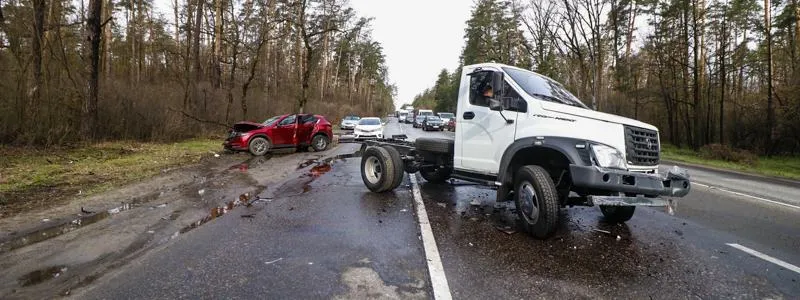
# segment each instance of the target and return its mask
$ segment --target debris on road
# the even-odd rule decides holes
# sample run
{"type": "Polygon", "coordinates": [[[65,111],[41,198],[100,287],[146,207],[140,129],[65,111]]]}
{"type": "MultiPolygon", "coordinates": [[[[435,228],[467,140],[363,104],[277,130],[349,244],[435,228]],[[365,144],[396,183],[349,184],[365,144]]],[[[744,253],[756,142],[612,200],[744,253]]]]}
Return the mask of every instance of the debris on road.
{"type": "Polygon", "coordinates": [[[400,212],[405,212],[408,210],[406,209],[401,209],[400,212]]]}
{"type": "Polygon", "coordinates": [[[516,230],[513,230],[512,227],[508,226],[496,226],[496,229],[500,231],[509,235],[516,233],[516,230]]]}
{"type": "Polygon", "coordinates": [[[621,240],[621,236],[617,235],[616,239],[617,241],[621,240]]]}
{"type": "Polygon", "coordinates": [[[474,244],[470,242],[469,245],[471,247],[475,246],[474,245],[474,244]]]}
{"type": "Polygon", "coordinates": [[[598,229],[593,229],[593,231],[602,233],[609,234],[610,236],[611,232],[610,231],[598,229]]]}
{"type": "Polygon", "coordinates": [[[482,204],[480,200],[476,199],[472,199],[474,200],[471,200],[470,205],[475,206],[480,206],[482,204]]]}
{"type": "Polygon", "coordinates": [[[198,192],[199,195],[202,196],[204,195],[205,191],[204,189],[200,189],[198,192]]]}
{"type": "Polygon", "coordinates": [[[267,265],[275,263],[282,260],[284,258],[280,258],[270,261],[265,262],[266,265],[267,263],[267,265]]]}
{"type": "Polygon", "coordinates": [[[254,218],[255,216],[255,214],[244,214],[246,215],[241,215],[242,218],[254,218]]]}
{"type": "Polygon", "coordinates": [[[42,222],[48,222],[51,220],[49,218],[46,218],[42,219],[42,222]]]}
{"type": "Polygon", "coordinates": [[[85,214],[90,214],[94,213],[93,211],[89,211],[85,209],[85,208],[81,206],[81,212],[85,214]]]}

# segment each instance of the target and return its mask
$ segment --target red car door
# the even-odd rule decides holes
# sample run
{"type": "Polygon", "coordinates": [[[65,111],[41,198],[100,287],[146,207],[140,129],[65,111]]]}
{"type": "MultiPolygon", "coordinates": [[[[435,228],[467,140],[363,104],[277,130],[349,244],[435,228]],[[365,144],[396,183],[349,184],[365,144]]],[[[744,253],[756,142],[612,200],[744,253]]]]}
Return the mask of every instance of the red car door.
{"type": "Polygon", "coordinates": [[[311,135],[315,126],[317,119],[314,115],[310,114],[306,115],[300,115],[300,119],[296,137],[298,144],[306,144],[306,145],[310,144],[311,135]]]}
{"type": "Polygon", "coordinates": [[[276,146],[289,146],[294,145],[294,138],[296,133],[297,127],[297,115],[288,115],[277,124],[275,128],[273,128],[272,134],[273,144],[276,146]]]}

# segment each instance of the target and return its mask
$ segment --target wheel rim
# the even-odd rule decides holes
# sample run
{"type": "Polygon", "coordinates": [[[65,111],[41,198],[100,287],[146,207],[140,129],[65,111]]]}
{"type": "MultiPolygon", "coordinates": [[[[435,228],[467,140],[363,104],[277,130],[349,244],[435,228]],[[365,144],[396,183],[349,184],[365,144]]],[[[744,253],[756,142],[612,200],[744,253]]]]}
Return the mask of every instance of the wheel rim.
{"type": "Polygon", "coordinates": [[[262,153],[266,151],[267,145],[265,140],[261,139],[257,139],[253,141],[254,145],[255,152],[258,153],[262,153]]]}
{"type": "Polygon", "coordinates": [[[538,199],[535,191],[531,183],[527,182],[523,182],[521,186],[520,192],[519,196],[520,208],[523,214],[526,218],[529,223],[534,224],[537,222],[539,214],[538,199]]]}
{"type": "Polygon", "coordinates": [[[327,143],[325,138],[321,137],[317,138],[317,141],[316,146],[317,144],[317,149],[325,149],[327,143]]]}
{"type": "Polygon", "coordinates": [[[376,157],[372,156],[367,159],[365,166],[365,174],[368,180],[372,183],[378,183],[382,176],[382,172],[380,163],[376,157]]]}

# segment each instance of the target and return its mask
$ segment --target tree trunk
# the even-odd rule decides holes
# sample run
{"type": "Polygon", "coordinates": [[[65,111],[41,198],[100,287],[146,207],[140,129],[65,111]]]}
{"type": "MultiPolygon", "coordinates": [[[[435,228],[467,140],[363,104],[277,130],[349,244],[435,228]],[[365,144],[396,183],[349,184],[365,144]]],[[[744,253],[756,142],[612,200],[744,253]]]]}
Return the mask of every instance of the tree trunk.
{"type": "Polygon", "coordinates": [[[727,81],[726,64],[727,36],[726,28],[727,24],[727,6],[725,6],[723,12],[723,20],[721,26],[720,56],[720,91],[719,114],[719,143],[724,145],[724,105],[726,93],[726,83],[727,81]]]}
{"type": "Polygon", "coordinates": [[[222,83],[221,79],[222,75],[222,69],[221,65],[222,61],[222,41],[223,35],[224,17],[223,12],[224,0],[215,0],[215,28],[214,39],[215,43],[214,46],[214,70],[215,74],[214,76],[215,84],[218,88],[222,88],[222,83]]]}
{"type": "Polygon", "coordinates": [[[194,30],[193,35],[194,33],[193,60],[194,84],[196,84],[201,80],[201,76],[200,42],[201,38],[203,13],[204,0],[196,0],[195,3],[196,5],[194,30]]]}
{"type": "Polygon", "coordinates": [[[773,105],[773,65],[772,46],[771,23],[771,9],[770,0],[765,0],[765,13],[764,20],[767,54],[767,141],[765,149],[767,155],[771,155],[772,151],[775,132],[774,133],[775,117],[775,113],[773,105]]]}
{"type": "Polygon", "coordinates": [[[136,43],[136,81],[137,83],[141,82],[144,60],[144,45],[145,19],[145,6],[143,0],[138,0],[137,25],[138,27],[135,35],[136,43]]]}
{"type": "Polygon", "coordinates": [[[93,140],[98,117],[97,112],[99,88],[99,50],[101,36],[100,19],[102,7],[102,0],[89,0],[89,15],[86,26],[89,30],[87,39],[89,52],[87,58],[88,80],[86,96],[82,111],[81,133],[83,138],[89,140],[93,140]]]}
{"type": "Polygon", "coordinates": [[[31,42],[33,54],[33,70],[34,80],[33,85],[30,90],[28,108],[31,115],[25,116],[28,118],[33,118],[32,114],[36,109],[41,93],[43,76],[42,71],[42,58],[43,52],[42,45],[44,37],[44,18],[46,6],[45,4],[45,0],[33,0],[34,10],[34,34],[31,42]]]}
{"type": "Polygon", "coordinates": [[[198,102],[199,95],[198,84],[201,79],[200,45],[203,11],[203,4],[204,0],[195,0],[195,21],[193,34],[194,36],[191,62],[193,65],[193,78],[190,79],[190,92],[191,96],[190,105],[190,111],[194,111],[198,102]]]}
{"type": "Polygon", "coordinates": [[[102,63],[103,71],[104,75],[107,79],[111,77],[112,68],[111,57],[112,52],[111,49],[111,44],[113,37],[112,28],[113,24],[113,20],[109,18],[113,16],[112,6],[113,8],[113,0],[106,0],[105,4],[103,8],[103,13],[102,22],[108,21],[102,28],[103,33],[102,46],[103,44],[102,55],[102,63]]]}

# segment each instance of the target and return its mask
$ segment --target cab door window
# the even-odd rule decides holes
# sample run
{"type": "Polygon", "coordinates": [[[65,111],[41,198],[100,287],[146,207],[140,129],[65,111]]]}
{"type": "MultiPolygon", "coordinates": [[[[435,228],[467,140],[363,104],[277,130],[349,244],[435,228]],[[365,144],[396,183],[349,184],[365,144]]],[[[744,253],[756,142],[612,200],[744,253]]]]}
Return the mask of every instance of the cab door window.
{"type": "Polygon", "coordinates": [[[296,121],[296,115],[290,115],[283,119],[279,124],[279,126],[284,126],[294,124],[296,121]]]}

